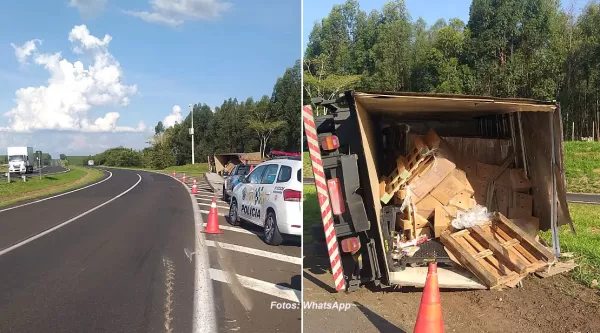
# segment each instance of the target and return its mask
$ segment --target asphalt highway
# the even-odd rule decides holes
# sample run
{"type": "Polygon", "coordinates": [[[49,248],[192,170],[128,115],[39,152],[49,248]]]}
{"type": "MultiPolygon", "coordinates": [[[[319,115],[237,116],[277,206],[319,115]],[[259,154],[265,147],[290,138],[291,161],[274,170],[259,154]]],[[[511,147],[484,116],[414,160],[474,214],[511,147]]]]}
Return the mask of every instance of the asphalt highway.
{"type": "Polygon", "coordinates": [[[194,263],[186,254],[195,248],[194,211],[188,190],[172,177],[147,172],[111,169],[97,184],[79,191],[42,201],[0,209],[0,327],[1,332],[192,332],[194,316],[194,263]]]}

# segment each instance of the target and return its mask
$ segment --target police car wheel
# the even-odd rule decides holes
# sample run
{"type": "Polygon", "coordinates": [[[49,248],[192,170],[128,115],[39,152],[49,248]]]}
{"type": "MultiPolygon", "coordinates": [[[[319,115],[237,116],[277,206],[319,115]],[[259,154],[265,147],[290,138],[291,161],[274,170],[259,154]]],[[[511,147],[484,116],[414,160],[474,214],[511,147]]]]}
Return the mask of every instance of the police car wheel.
{"type": "Polygon", "coordinates": [[[273,211],[269,211],[266,218],[265,222],[264,231],[264,239],[267,244],[276,246],[281,244],[284,241],[278,229],[277,224],[276,217],[273,211]]]}
{"type": "Polygon", "coordinates": [[[236,200],[232,198],[231,201],[229,212],[228,221],[231,225],[235,226],[239,226],[240,225],[240,221],[238,213],[238,207],[237,202],[236,200]]]}

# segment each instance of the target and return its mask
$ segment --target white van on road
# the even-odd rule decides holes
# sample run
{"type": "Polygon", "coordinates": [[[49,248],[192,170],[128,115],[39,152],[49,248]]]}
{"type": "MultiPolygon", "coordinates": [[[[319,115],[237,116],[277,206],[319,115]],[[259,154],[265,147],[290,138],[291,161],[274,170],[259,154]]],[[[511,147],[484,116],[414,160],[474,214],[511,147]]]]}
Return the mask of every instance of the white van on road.
{"type": "Polygon", "coordinates": [[[229,222],[234,225],[239,225],[240,221],[244,220],[260,226],[264,227],[264,241],[271,245],[280,245],[283,241],[282,234],[298,236],[302,235],[302,185],[301,181],[302,163],[300,159],[273,159],[257,165],[251,173],[241,179],[240,183],[233,189],[230,203],[229,222]]]}

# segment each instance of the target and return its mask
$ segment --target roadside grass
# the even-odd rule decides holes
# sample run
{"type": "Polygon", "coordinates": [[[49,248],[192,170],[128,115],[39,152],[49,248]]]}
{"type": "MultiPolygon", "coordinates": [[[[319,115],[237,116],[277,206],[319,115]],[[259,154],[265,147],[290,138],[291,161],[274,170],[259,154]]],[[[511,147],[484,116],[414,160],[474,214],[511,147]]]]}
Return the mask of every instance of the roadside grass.
{"type": "MultiPolygon", "coordinates": [[[[588,286],[592,286],[592,280],[600,280],[600,205],[594,205],[570,203],[569,208],[574,224],[577,235],[573,234],[568,225],[562,226],[559,231],[561,252],[574,252],[574,258],[579,265],[571,274],[572,278],[581,283],[588,286]]],[[[540,237],[545,240],[548,244],[551,244],[551,231],[540,232],[540,237]]]]}
{"type": "Polygon", "coordinates": [[[565,142],[564,148],[565,158],[565,163],[567,190],[568,192],[585,193],[600,193],[600,142],[565,142]]]}
{"type": "Polygon", "coordinates": [[[313,173],[312,166],[310,158],[309,152],[303,152],[303,177],[306,178],[313,178],[313,173]]]}
{"type": "Polygon", "coordinates": [[[103,172],[98,170],[85,168],[74,166],[70,166],[71,171],[64,173],[44,176],[40,179],[37,177],[28,178],[26,183],[20,179],[22,178],[14,177],[9,184],[6,179],[0,179],[0,207],[9,205],[20,201],[27,200],[62,192],[86,185],[99,179],[103,176],[103,172]]]}
{"type": "Polygon", "coordinates": [[[69,165],[82,166],[83,166],[83,163],[87,161],[89,158],[89,156],[67,156],[67,160],[69,163],[69,165]]]}
{"type": "Polygon", "coordinates": [[[303,241],[304,245],[308,245],[312,243],[312,239],[311,226],[317,223],[321,223],[321,215],[317,197],[316,188],[314,184],[304,184],[303,187],[303,202],[304,200],[303,209],[303,241]]]}

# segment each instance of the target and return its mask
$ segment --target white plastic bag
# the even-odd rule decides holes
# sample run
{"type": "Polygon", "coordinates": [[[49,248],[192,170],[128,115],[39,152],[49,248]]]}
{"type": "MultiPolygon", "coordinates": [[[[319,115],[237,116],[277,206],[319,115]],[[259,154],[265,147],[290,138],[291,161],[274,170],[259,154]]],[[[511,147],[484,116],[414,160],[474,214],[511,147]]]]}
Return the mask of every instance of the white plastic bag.
{"type": "Polygon", "coordinates": [[[491,215],[485,206],[477,205],[470,210],[466,212],[459,211],[456,217],[451,224],[455,229],[459,230],[483,224],[491,219],[491,215]]]}

